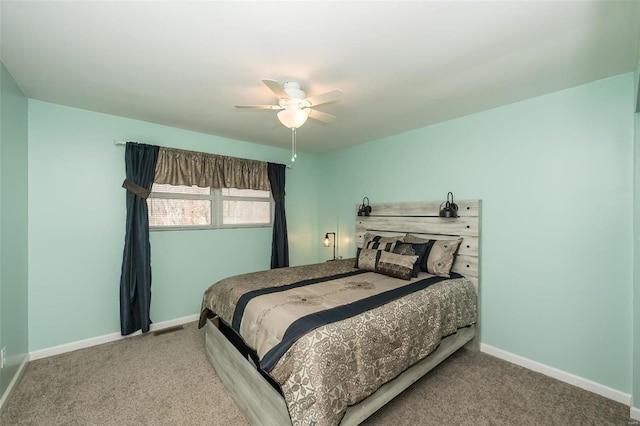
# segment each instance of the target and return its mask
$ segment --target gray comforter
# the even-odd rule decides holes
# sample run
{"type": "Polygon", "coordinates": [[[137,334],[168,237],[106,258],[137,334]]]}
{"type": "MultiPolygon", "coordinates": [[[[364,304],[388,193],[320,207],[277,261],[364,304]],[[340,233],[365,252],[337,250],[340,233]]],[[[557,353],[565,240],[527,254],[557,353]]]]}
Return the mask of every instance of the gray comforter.
{"type": "Polygon", "coordinates": [[[476,291],[466,278],[436,279],[424,273],[409,282],[371,272],[361,273],[353,269],[353,259],[346,260],[246,274],[226,279],[211,286],[204,294],[202,305],[202,318],[215,314],[240,334],[247,345],[256,351],[263,367],[267,362],[269,374],[280,384],[294,425],[338,425],[348,406],[357,403],[437,348],[441,338],[476,322],[476,291]],[[362,304],[361,300],[378,299],[377,294],[402,294],[406,285],[413,289],[405,295],[394,297],[382,304],[370,306],[354,317],[324,316],[332,319],[323,324],[312,325],[308,332],[295,340],[290,340],[292,326],[327,313],[342,312],[345,305],[362,304]],[[316,284],[322,277],[339,275],[338,279],[316,284]]]}

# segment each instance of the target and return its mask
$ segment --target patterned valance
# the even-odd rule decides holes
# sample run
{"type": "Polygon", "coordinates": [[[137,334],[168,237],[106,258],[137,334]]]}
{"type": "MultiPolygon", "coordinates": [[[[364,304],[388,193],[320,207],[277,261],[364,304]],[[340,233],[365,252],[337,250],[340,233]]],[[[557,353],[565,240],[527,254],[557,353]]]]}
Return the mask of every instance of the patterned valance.
{"type": "Polygon", "coordinates": [[[154,183],[164,184],[221,188],[231,188],[265,190],[270,190],[270,185],[268,177],[268,163],[259,161],[225,156],[192,151],[160,147],[155,173],[154,183]]]}

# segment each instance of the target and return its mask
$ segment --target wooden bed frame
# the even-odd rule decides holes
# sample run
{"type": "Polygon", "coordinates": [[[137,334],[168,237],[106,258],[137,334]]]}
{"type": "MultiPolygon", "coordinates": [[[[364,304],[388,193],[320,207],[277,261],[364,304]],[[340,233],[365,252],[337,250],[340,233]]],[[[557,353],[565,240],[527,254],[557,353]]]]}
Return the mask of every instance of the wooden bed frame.
{"type": "MultiPolygon", "coordinates": [[[[475,325],[459,329],[456,333],[444,338],[436,350],[391,381],[385,384],[374,393],[359,403],[349,407],[341,422],[341,426],[358,425],[380,408],[439,364],[458,349],[465,345],[472,350],[478,350],[480,343],[479,331],[480,281],[480,200],[457,201],[459,209],[459,218],[453,219],[438,217],[441,202],[416,202],[371,204],[372,210],[370,216],[356,216],[356,245],[361,248],[365,232],[388,236],[409,233],[433,239],[449,239],[462,236],[463,240],[452,269],[466,277],[473,282],[478,293],[478,320],[475,325]]],[[[291,420],[283,397],[227,339],[218,328],[215,318],[206,323],[206,356],[232,398],[252,425],[277,426],[291,425],[291,420]]]]}

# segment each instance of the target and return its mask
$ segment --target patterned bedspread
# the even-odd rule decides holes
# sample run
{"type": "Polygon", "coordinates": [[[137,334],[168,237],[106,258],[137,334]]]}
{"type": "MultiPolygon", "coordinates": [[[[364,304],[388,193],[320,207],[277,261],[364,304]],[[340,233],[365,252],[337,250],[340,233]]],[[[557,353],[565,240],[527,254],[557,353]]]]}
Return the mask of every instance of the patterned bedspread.
{"type": "Polygon", "coordinates": [[[357,403],[437,348],[441,338],[453,333],[459,328],[476,323],[476,295],[473,285],[463,277],[444,279],[424,273],[408,282],[371,272],[363,272],[353,268],[353,259],[339,261],[246,274],[226,279],[211,286],[204,294],[202,305],[201,326],[208,315],[215,314],[232,327],[257,354],[261,365],[280,385],[294,425],[337,425],[348,406],[357,403]],[[345,309],[351,310],[356,306],[357,315],[346,314],[345,309]]]}

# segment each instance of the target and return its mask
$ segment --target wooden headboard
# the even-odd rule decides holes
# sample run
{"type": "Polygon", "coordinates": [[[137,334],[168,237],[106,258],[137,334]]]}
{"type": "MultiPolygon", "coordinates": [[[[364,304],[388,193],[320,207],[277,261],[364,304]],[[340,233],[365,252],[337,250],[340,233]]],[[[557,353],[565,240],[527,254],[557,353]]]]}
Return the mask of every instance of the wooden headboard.
{"type": "Polygon", "coordinates": [[[439,218],[439,211],[442,201],[430,202],[411,202],[370,204],[372,209],[370,216],[356,216],[356,247],[362,247],[364,234],[368,232],[388,236],[411,233],[417,236],[433,239],[450,239],[454,237],[462,237],[463,241],[460,247],[455,261],[452,270],[463,275],[473,282],[479,291],[480,263],[480,220],[481,200],[457,200],[459,218],[439,218]]]}

